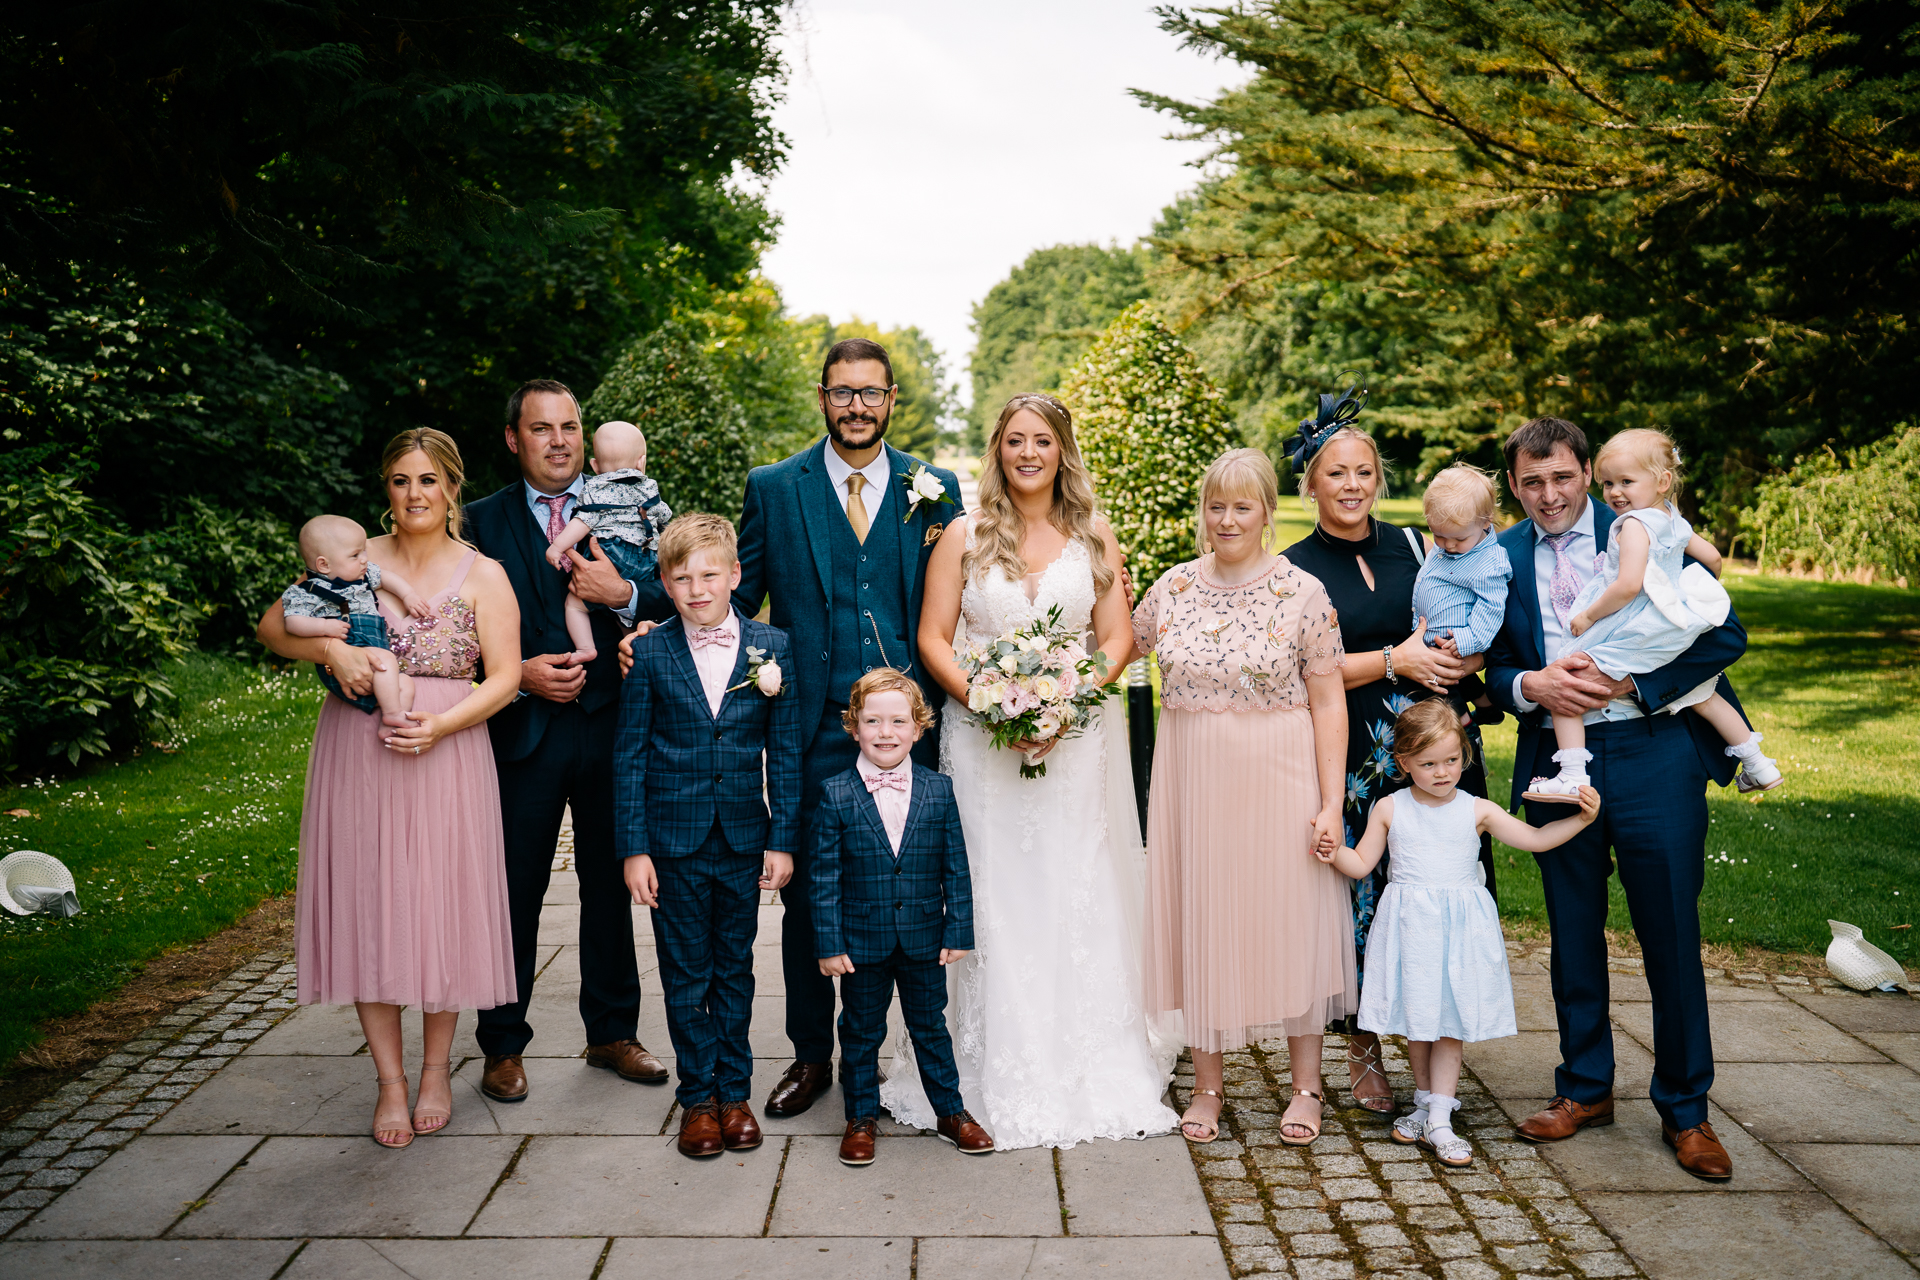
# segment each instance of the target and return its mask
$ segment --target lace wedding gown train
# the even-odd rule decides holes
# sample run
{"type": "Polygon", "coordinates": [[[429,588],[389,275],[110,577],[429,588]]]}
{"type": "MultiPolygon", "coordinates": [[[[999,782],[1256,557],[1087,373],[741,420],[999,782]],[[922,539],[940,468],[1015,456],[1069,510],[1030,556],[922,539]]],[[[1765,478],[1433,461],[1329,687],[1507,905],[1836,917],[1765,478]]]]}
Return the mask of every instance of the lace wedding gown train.
{"type": "MultiPolygon", "coordinates": [[[[1001,1148],[1066,1147],[1091,1138],[1133,1138],[1170,1132],[1179,1118],[1162,1102],[1172,1060],[1180,1048],[1175,1030],[1149,1027],[1143,1013],[1140,937],[1145,864],[1130,780],[1123,715],[1112,701],[1083,736],[1060,744],[1048,756],[1045,778],[1021,780],[1018,753],[992,749],[984,731],[966,723],[964,707],[951,702],[942,723],[941,764],[952,778],[969,852],[977,948],[949,969],[949,1018],[964,1100],[1001,1148]]],[[[1087,631],[1095,599],[1089,551],[1076,540],[1038,577],[1033,601],[997,568],[963,590],[960,640],[991,637],[1040,617],[1056,604],[1067,627],[1087,631]]],[[[880,1098],[900,1122],[930,1129],[936,1122],[904,1033],[880,1098]]]]}

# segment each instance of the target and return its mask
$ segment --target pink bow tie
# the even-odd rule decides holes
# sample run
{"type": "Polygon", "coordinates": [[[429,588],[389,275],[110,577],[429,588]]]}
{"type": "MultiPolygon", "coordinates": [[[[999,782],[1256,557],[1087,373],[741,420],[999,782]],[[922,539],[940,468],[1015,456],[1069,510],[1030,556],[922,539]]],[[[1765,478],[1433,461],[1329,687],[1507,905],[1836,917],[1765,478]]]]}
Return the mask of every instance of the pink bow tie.
{"type": "Polygon", "coordinates": [[[869,793],[888,788],[903,791],[908,790],[909,776],[905,770],[888,770],[862,776],[869,793]]]}
{"type": "Polygon", "coordinates": [[[714,645],[732,645],[735,640],[735,632],[731,625],[724,624],[719,626],[697,628],[691,632],[689,638],[691,647],[697,649],[714,645]]]}

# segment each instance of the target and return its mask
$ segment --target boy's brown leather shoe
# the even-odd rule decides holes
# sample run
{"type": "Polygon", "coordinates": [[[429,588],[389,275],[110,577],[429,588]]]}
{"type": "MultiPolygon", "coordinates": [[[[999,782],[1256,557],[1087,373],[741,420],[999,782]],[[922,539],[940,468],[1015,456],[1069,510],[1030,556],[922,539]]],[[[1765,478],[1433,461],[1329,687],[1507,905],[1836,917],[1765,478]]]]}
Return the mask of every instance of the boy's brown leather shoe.
{"type": "Polygon", "coordinates": [[[1555,1096],[1545,1109],[1528,1117],[1516,1126],[1517,1134],[1525,1140],[1538,1143],[1565,1140],[1584,1127],[1602,1127],[1614,1121],[1614,1099],[1610,1096],[1593,1104],[1581,1104],[1562,1096],[1555,1096]]]}
{"type": "Polygon", "coordinates": [[[584,1056],[589,1065],[615,1071],[622,1078],[629,1081],[653,1084],[665,1083],[669,1074],[663,1064],[636,1039],[624,1039],[604,1045],[588,1047],[584,1056]]]}
{"type": "Polygon", "coordinates": [[[698,1158],[721,1155],[726,1149],[717,1103],[710,1099],[685,1109],[677,1142],[678,1149],[683,1155],[698,1158]]]}
{"type": "Polygon", "coordinates": [[[749,1103],[743,1100],[720,1105],[720,1118],[726,1149],[736,1151],[756,1148],[763,1143],[763,1134],[749,1103]]]}
{"type": "Polygon", "coordinates": [[[971,1155],[984,1155],[995,1151],[994,1141],[984,1128],[976,1122],[969,1112],[963,1111],[954,1115],[937,1118],[936,1136],[954,1145],[963,1153],[971,1155]]]}
{"type": "Polygon", "coordinates": [[[1677,1161],[1684,1170],[1698,1178],[1717,1181],[1731,1179],[1732,1167],[1730,1157],[1707,1122],[1681,1132],[1663,1121],[1662,1134],[1664,1142],[1676,1152],[1677,1161]]]}
{"type": "Polygon", "coordinates": [[[848,1122],[839,1151],[839,1158],[843,1164],[854,1166],[870,1165],[874,1162],[877,1133],[877,1120],[873,1118],[862,1118],[848,1122]]]}

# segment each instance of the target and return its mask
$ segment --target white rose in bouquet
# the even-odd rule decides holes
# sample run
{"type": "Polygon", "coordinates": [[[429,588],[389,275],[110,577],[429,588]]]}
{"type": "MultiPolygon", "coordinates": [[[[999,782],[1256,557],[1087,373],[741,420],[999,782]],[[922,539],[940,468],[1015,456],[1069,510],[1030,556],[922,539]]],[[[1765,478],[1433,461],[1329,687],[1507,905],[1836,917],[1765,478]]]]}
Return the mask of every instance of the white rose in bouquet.
{"type": "Polygon", "coordinates": [[[1060,694],[1060,683],[1054,676],[1042,674],[1035,677],[1031,683],[1032,693],[1043,702],[1051,702],[1060,694]]]}

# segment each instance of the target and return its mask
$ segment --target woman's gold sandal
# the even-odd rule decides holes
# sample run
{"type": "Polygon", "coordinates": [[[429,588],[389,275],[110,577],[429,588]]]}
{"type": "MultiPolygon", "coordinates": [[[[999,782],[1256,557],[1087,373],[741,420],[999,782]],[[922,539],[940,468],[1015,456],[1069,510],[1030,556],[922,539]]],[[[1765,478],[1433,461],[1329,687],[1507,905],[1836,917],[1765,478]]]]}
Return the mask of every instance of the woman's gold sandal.
{"type": "MultiPolygon", "coordinates": [[[[410,1118],[406,1116],[393,1123],[382,1123],[380,1109],[377,1102],[372,1135],[374,1141],[386,1149],[398,1150],[410,1145],[415,1135],[411,1128],[410,1118]],[[400,1141],[387,1141],[380,1136],[384,1133],[404,1135],[400,1141]]],[[[403,1074],[393,1079],[376,1076],[376,1084],[381,1087],[399,1085],[404,1089],[402,1107],[404,1111],[404,1091],[408,1078],[403,1074]]]]}
{"type": "Polygon", "coordinates": [[[1355,1045],[1349,1040],[1347,1059],[1350,1066],[1358,1065],[1362,1068],[1358,1080],[1350,1080],[1350,1092],[1356,1105],[1375,1113],[1384,1114],[1392,1113],[1396,1108],[1391,1085],[1380,1068],[1383,1064],[1383,1051],[1380,1042],[1376,1038],[1371,1053],[1363,1052],[1357,1057],[1354,1053],[1355,1045]],[[1365,1080],[1369,1074],[1376,1075],[1387,1088],[1385,1095],[1359,1095],[1356,1087],[1365,1080]]]}
{"type": "MultiPolygon", "coordinates": [[[[1183,1118],[1180,1125],[1182,1136],[1192,1144],[1203,1145],[1212,1142],[1219,1136],[1220,1127],[1217,1118],[1213,1121],[1183,1118]],[[1197,1137],[1192,1133],[1188,1132],[1189,1128],[1207,1130],[1205,1137],[1197,1137]]],[[[1224,1109],[1224,1095],[1220,1091],[1195,1087],[1190,1092],[1190,1107],[1193,1098],[1201,1095],[1210,1096],[1220,1100],[1224,1109]]]]}
{"type": "MultiPolygon", "coordinates": [[[[1282,1119],[1280,1134],[1282,1142],[1288,1146],[1308,1147],[1320,1134],[1324,1110],[1322,1114],[1312,1121],[1282,1119]],[[1311,1130],[1309,1136],[1303,1139],[1291,1137],[1285,1132],[1289,1126],[1311,1130]]],[[[1311,1098],[1324,1109],[1325,1103],[1322,1092],[1295,1088],[1293,1095],[1311,1098]]]]}
{"type": "MultiPolygon", "coordinates": [[[[446,1126],[450,1122],[451,1114],[450,1108],[444,1111],[437,1109],[423,1110],[417,1104],[412,1113],[412,1129],[415,1134],[427,1134],[435,1132],[446,1126]]],[[[422,1064],[422,1075],[429,1071],[450,1072],[450,1061],[439,1064],[422,1064]]]]}

